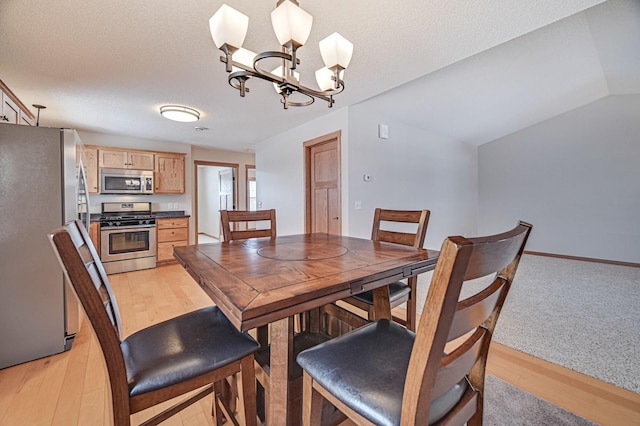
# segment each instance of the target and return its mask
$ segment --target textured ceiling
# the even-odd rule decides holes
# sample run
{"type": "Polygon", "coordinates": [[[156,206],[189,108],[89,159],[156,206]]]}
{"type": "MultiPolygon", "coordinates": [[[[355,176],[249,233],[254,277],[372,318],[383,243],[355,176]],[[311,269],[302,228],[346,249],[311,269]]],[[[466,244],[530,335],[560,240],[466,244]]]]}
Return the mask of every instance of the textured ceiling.
{"type": "MultiPolygon", "coordinates": [[[[336,30],[355,44],[354,57],[345,75],[346,91],[336,97],[336,108],[352,105],[377,95],[400,99],[394,113],[477,145],[611,93],[638,93],[640,8],[637,0],[519,0],[488,0],[471,2],[460,0],[387,1],[349,0],[348,10],[336,15],[347,3],[336,0],[300,0],[300,6],[315,17],[309,42],[299,52],[303,85],[315,86],[313,72],[322,66],[317,42],[336,30]]],[[[261,81],[249,81],[250,92],[244,100],[227,84],[226,75],[208,31],[208,19],[223,2],[198,0],[183,2],[164,0],[145,1],[27,0],[1,0],[0,9],[0,77],[27,106],[36,103],[48,106],[41,114],[41,124],[239,150],[329,112],[325,103],[317,102],[309,107],[283,110],[271,85],[261,81]],[[162,104],[184,104],[198,109],[203,114],[197,124],[210,130],[196,133],[194,124],[169,122],[157,113],[162,104]]],[[[257,52],[279,49],[268,18],[276,1],[230,0],[226,3],[251,17],[245,47],[257,52]]]]}

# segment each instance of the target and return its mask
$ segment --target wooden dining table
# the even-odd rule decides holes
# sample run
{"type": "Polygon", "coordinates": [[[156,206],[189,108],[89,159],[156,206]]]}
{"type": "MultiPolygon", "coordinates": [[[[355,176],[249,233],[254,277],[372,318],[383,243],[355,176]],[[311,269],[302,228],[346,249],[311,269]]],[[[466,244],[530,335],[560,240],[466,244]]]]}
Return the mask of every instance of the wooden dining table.
{"type": "Polygon", "coordinates": [[[374,290],[375,319],[392,318],[387,284],[434,269],[439,252],[358,238],[325,234],[302,234],[266,238],[258,238],[211,244],[188,245],[174,248],[174,256],[179,262],[239,330],[246,331],[256,328],[263,330],[269,325],[269,399],[266,403],[266,423],[272,425],[299,424],[298,406],[294,415],[290,413],[292,394],[291,372],[295,365],[294,342],[294,317],[367,290],[374,290]]]}

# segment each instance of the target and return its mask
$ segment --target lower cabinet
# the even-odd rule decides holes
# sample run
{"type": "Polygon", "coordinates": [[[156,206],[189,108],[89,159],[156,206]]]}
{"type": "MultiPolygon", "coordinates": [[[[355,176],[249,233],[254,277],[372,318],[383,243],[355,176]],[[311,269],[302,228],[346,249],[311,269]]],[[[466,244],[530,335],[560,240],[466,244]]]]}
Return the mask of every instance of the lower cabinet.
{"type": "Polygon", "coordinates": [[[157,264],[168,264],[176,261],[173,255],[173,248],[177,246],[183,246],[188,245],[189,231],[188,227],[189,217],[183,217],[179,218],[156,218],[157,240],[157,264]]]}
{"type": "Polygon", "coordinates": [[[92,242],[97,252],[98,256],[100,255],[100,223],[98,222],[91,222],[90,224],[89,235],[92,242]]]}

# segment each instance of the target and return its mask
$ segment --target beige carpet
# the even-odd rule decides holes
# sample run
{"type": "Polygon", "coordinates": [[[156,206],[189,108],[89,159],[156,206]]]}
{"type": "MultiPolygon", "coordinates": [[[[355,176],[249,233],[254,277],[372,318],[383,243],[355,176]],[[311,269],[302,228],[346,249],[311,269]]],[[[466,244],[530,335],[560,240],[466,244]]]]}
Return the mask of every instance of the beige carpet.
{"type": "MultiPolygon", "coordinates": [[[[537,357],[637,393],[640,393],[640,294],[640,268],[621,266],[532,255],[524,255],[495,331],[494,341],[537,357]]],[[[418,302],[418,312],[422,311],[432,274],[425,274],[419,277],[418,302]]],[[[466,287],[473,287],[475,283],[468,283],[466,287]]]]}

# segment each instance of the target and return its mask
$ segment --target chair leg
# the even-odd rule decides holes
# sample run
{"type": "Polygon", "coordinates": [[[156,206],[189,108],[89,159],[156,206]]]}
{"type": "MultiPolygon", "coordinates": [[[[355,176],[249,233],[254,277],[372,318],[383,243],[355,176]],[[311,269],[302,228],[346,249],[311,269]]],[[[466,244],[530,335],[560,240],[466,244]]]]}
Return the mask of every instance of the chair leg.
{"type": "Polygon", "coordinates": [[[238,407],[238,414],[241,418],[240,424],[251,426],[256,426],[257,409],[256,404],[256,380],[255,375],[254,356],[246,357],[241,361],[241,370],[238,382],[238,392],[239,396],[238,407]]]}
{"type": "Polygon", "coordinates": [[[313,388],[313,379],[305,371],[303,374],[303,405],[302,422],[303,426],[319,426],[321,423],[323,404],[323,396],[313,388]]]}
{"type": "Polygon", "coordinates": [[[220,400],[223,398],[223,381],[218,381],[212,385],[213,387],[213,397],[212,410],[213,424],[217,426],[222,426],[223,422],[223,411],[221,405],[224,403],[220,400]]]}
{"type": "Polygon", "coordinates": [[[416,318],[417,282],[418,276],[413,276],[408,278],[408,284],[410,288],[410,292],[408,296],[407,304],[406,317],[406,329],[416,332],[416,318]]]}

